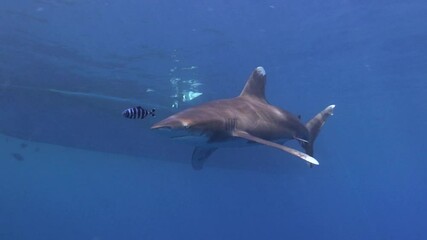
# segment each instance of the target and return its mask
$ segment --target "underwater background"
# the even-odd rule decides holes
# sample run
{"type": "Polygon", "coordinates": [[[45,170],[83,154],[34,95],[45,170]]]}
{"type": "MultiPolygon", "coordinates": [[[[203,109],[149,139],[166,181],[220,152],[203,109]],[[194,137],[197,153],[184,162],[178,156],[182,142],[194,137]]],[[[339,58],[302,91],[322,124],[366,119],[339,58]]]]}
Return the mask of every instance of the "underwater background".
{"type": "MultiPolygon", "coordinates": [[[[427,123],[427,3],[423,1],[289,0],[206,1],[202,0],[1,0],[0,5],[0,239],[187,239],[426,239],[427,195],[426,131],[427,123]],[[300,116],[305,122],[329,104],[337,104],[335,113],[324,126],[315,144],[315,155],[321,165],[312,169],[294,156],[263,146],[220,149],[209,158],[203,171],[193,171],[190,162],[193,147],[169,139],[148,130],[152,124],[173,113],[210,100],[233,97],[239,94],[249,74],[258,66],[263,66],[267,73],[266,95],[269,102],[300,116]],[[157,117],[132,120],[121,117],[122,110],[137,105],[156,109],[157,117]]],[[[300,149],[294,141],[286,145],[300,149]]]]}

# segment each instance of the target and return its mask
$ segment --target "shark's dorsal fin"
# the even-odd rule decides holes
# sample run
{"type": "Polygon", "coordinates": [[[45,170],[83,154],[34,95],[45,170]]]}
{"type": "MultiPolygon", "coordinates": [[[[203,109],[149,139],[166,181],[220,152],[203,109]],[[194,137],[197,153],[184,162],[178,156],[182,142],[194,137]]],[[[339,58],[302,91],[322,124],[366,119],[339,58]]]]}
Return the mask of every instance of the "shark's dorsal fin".
{"type": "Polygon", "coordinates": [[[262,101],[266,101],[265,96],[265,95],[266,73],[263,67],[259,66],[252,73],[246,83],[244,88],[241,93],[240,96],[247,96],[251,97],[256,98],[262,101]]]}

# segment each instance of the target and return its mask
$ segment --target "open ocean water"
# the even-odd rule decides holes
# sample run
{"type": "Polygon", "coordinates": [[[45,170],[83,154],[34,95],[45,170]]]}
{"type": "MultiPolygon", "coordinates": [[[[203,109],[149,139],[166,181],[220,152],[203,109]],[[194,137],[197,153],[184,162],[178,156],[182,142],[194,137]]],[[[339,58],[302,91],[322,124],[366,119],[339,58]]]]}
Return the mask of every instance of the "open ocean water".
{"type": "MultiPolygon", "coordinates": [[[[132,239],[286,239],[426,240],[427,194],[426,130],[427,123],[427,2],[419,0],[358,1],[354,0],[289,0],[206,1],[202,0],[1,0],[0,5],[0,240],[77,239],[81,240],[132,239]],[[267,73],[266,96],[270,103],[288,110],[306,121],[329,104],[337,104],[335,113],[324,126],[315,145],[315,155],[321,166],[310,168],[293,156],[264,146],[220,149],[209,158],[203,170],[193,171],[190,161],[193,147],[164,137],[149,130],[151,125],[169,115],[207,101],[238,96],[252,69],[263,65],[267,73]],[[158,116],[132,121],[121,116],[122,110],[137,105],[156,109],[158,116]]],[[[300,149],[294,141],[285,144],[300,149]]]]}

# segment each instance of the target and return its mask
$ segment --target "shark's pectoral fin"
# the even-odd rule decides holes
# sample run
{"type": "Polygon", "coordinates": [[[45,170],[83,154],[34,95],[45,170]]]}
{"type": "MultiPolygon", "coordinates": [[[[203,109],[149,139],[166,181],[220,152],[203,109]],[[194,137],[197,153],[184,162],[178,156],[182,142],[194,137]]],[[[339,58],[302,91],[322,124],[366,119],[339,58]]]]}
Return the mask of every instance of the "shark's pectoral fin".
{"type": "Polygon", "coordinates": [[[232,133],[233,137],[238,137],[261,144],[280,149],[281,150],[287,152],[304,160],[310,163],[310,164],[319,165],[319,162],[314,158],[304,153],[299,151],[267,140],[260,138],[254,136],[244,131],[236,130],[235,129],[232,133]]]}
{"type": "Polygon", "coordinates": [[[196,170],[201,170],[206,160],[217,148],[205,147],[196,147],[193,152],[192,157],[192,167],[196,170]]]}

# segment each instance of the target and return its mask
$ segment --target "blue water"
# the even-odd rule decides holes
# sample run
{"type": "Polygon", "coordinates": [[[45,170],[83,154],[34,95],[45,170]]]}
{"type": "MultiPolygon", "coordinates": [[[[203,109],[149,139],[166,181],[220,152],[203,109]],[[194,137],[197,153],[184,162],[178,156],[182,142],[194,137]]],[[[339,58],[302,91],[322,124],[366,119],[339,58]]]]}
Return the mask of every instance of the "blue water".
{"type": "MultiPolygon", "coordinates": [[[[271,1],[120,0],[1,0],[0,9],[0,239],[257,239],[427,239],[424,222],[427,215],[427,164],[424,157],[427,109],[427,3],[423,1],[317,1],[311,0],[271,1]],[[251,71],[260,64],[266,69],[268,77],[266,95],[270,103],[286,109],[307,120],[329,104],[337,104],[335,113],[324,126],[315,146],[315,155],[321,166],[310,169],[302,161],[282,152],[262,146],[219,150],[211,156],[202,171],[193,171],[190,162],[193,146],[178,143],[149,131],[151,124],[175,112],[214,99],[232,97],[238,95],[251,71]],[[135,121],[123,118],[120,111],[137,104],[158,109],[158,117],[135,121]],[[193,90],[204,94],[173,108],[177,90],[193,90]],[[174,86],[170,79],[178,79],[180,83],[174,86]],[[197,80],[198,85],[191,85],[187,80],[197,80]]],[[[286,145],[299,148],[290,142],[286,145]]]]}

